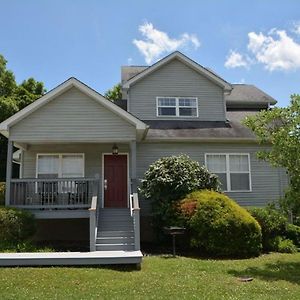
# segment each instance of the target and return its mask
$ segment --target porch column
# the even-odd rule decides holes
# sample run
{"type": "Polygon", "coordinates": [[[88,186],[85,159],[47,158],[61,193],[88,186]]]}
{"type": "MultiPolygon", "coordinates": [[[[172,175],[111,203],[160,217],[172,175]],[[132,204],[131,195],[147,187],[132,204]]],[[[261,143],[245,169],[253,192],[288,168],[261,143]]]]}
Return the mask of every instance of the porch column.
{"type": "Polygon", "coordinates": [[[6,177],[6,188],[5,201],[5,205],[8,206],[10,202],[11,183],[12,175],[13,154],[13,142],[9,140],[8,139],[7,157],[6,177]]]}
{"type": "Polygon", "coordinates": [[[132,188],[132,192],[136,192],[137,190],[137,186],[136,169],[136,141],[131,141],[130,144],[130,148],[131,168],[131,178],[132,188]]]}

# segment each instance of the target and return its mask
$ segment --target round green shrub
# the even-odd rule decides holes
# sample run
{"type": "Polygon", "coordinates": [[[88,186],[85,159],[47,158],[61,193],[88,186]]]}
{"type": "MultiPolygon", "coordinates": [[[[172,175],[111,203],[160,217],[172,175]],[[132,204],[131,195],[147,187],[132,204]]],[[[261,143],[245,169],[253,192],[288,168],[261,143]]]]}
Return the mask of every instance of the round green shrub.
{"type": "Polygon", "coordinates": [[[285,234],[285,238],[292,240],[294,244],[298,247],[300,247],[300,226],[295,225],[291,224],[288,224],[286,230],[285,234]]]}
{"type": "Polygon", "coordinates": [[[277,251],[276,247],[276,243],[274,243],[274,239],[278,236],[284,236],[286,231],[287,225],[287,220],[285,216],[278,211],[270,207],[264,208],[253,208],[249,209],[249,211],[253,217],[257,220],[261,227],[262,231],[262,243],[264,251],[277,251]]]}
{"type": "Polygon", "coordinates": [[[297,252],[297,248],[294,244],[292,240],[288,239],[283,239],[279,237],[278,247],[277,251],[283,253],[295,253],[297,252]]]}
{"type": "Polygon", "coordinates": [[[261,248],[261,229],[257,221],[245,209],[241,207],[234,201],[227,196],[217,192],[206,190],[194,192],[186,196],[180,203],[179,210],[191,232],[191,245],[211,255],[224,256],[246,257],[259,255],[261,248]]]}
{"type": "Polygon", "coordinates": [[[201,189],[208,189],[219,190],[220,184],[217,176],[211,173],[204,167],[199,165],[199,163],[193,160],[186,155],[180,155],[176,156],[164,157],[154,162],[145,173],[140,185],[139,190],[141,194],[152,202],[152,211],[154,219],[154,223],[157,231],[161,231],[164,226],[177,225],[178,221],[176,217],[176,202],[190,192],[201,189]]]}
{"type": "Polygon", "coordinates": [[[34,216],[29,212],[13,208],[4,207],[0,207],[0,243],[3,245],[16,245],[23,242],[28,240],[35,234],[36,230],[36,224],[34,216]]]}

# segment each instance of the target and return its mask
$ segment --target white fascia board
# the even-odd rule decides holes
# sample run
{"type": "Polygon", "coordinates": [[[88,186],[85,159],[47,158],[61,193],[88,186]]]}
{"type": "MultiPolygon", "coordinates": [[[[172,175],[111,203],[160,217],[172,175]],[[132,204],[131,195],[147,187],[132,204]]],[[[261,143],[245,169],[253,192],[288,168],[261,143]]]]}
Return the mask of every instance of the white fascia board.
{"type": "Polygon", "coordinates": [[[203,67],[186,56],[179,52],[175,52],[170,55],[162,59],[137,75],[123,84],[123,88],[125,89],[129,89],[132,84],[153,72],[169,62],[170,61],[176,58],[178,59],[192,68],[196,71],[203,75],[214,82],[218,85],[224,88],[225,91],[230,91],[232,90],[232,86],[227,82],[208,70],[203,67]]]}

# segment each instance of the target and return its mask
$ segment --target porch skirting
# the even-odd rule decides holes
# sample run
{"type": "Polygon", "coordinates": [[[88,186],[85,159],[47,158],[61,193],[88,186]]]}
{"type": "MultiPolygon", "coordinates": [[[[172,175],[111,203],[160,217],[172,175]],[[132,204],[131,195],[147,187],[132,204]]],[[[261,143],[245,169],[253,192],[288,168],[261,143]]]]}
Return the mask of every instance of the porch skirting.
{"type": "Polygon", "coordinates": [[[84,219],[37,219],[37,232],[34,239],[39,242],[56,242],[60,242],[59,245],[66,241],[66,244],[73,243],[77,243],[84,246],[88,249],[89,245],[89,219],[88,218],[84,219]]]}

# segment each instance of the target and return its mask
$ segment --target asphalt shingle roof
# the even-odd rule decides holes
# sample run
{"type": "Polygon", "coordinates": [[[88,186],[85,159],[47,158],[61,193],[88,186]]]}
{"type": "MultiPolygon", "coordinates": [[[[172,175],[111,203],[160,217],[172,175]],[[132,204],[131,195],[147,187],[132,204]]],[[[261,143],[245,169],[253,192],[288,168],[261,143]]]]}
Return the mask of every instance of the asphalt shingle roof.
{"type": "Polygon", "coordinates": [[[248,104],[265,104],[269,103],[273,105],[277,103],[277,101],[273,98],[255,86],[254,85],[242,84],[232,84],[233,88],[233,89],[230,94],[231,95],[225,95],[225,99],[227,104],[247,103],[248,104]]]}
{"type": "Polygon", "coordinates": [[[231,111],[227,113],[228,122],[186,121],[166,121],[162,120],[158,121],[143,121],[150,126],[146,139],[163,139],[167,138],[180,139],[188,139],[206,138],[211,139],[215,138],[230,139],[230,138],[255,140],[255,136],[250,129],[249,129],[240,122],[247,116],[257,114],[257,111],[231,111]]]}

